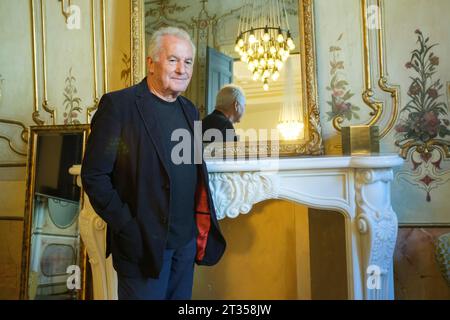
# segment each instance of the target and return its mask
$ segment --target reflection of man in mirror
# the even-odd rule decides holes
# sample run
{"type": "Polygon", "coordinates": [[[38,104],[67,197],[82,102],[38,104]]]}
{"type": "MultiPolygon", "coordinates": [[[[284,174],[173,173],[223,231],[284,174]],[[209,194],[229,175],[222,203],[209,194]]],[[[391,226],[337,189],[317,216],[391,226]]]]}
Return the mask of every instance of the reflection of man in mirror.
{"type": "Polygon", "coordinates": [[[192,102],[180,95],[187,88],[192,76],[195,52],[195,47],[187,33],[179,28],[169,27],[157,30],[150,39],[147,58],[148,76],[139,84],[119,91],[106,94],[102,97],[98,110],[93,117],[81,173],[84,188],[94,209],[107,223],[107,254],[112,253],[114,267],[118,275],[118,299],[191,299],[195,261],[198,265],[214,265],[221,257],[225,249],[225,241],[219,228],[209,188],[207,168],[203,160],[198,165],[193,162],[194,148],[202,143],[194,143],[193,135],[194,121],[199,120],[199,112],[192,102]],[[178,142],[171,139],[175,129],[182,129],[190,135],[189,144],[191,150],[190,159],[179,164],[172,154],[172,149],[178,142]]]}
{"type": "Polygon", "coordinates": [[[230,84],[221,88],[216,97],[216,103],[215,110],[202,120],[202,127],[204,138],[203,142],[219,142],[216,135],[213,130],[208,129],[216,129],[220,131],[222,139],[222,141],[237,141],[239,136],[236,136],[233,124],[235,123],[239,123],[245,111],[246,99],[243,90],[238,86],[230,84]]]}

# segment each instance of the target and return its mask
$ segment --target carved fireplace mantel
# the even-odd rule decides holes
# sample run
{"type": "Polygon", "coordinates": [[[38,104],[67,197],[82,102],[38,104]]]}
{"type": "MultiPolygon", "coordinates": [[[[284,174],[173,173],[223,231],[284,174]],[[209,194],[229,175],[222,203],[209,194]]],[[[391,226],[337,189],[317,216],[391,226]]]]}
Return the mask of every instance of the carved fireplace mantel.
{"type": "MultiPolygon", "coordinates": [[[[333,210],[342,213],[345,218],[347,273],[349,299],[394,299],[393,274],[393,254],[397,236],[397,217],[391,206],[390,184],[393,179],[393,167],[400,166],[404,161],[397,155],[380,155],[378,156],[359,156],[337,157],[331,156],[249,160],[207,160],[210,177],[210,185],[218,218],[235,218],[242,214],[250,213],[252,208],[256,203],[270,199],[282,199],[292,201],[312,208],[333,210]]],[[[116,299],[116,278],[110,259],[105,260],[105,223],[93,210],[86,196],[83,208],[80,214],[80,233],[88,252],[93,276],[94,299],[116,299]]],[[[79,174],[80,166],[75,166],[71,174],[79,174]]]]}

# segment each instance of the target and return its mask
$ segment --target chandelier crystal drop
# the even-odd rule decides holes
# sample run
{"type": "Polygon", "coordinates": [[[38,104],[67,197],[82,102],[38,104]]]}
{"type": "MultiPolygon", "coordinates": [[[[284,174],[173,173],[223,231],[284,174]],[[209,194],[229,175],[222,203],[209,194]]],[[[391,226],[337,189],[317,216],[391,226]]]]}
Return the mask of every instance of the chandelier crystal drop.
{"type": "Polygon", "coordinates": [[[269,90],[269,80],[275,81],[279,78],[281,69],[295,46],[290,32],[287,14],[285,7],[284,0],[248,0],[242,8],[235,47],[235,51],[239,54],[242,61],[248,64],[248,68],[253,74],[253,80],[262,82],[264,90],[269,90]]]}

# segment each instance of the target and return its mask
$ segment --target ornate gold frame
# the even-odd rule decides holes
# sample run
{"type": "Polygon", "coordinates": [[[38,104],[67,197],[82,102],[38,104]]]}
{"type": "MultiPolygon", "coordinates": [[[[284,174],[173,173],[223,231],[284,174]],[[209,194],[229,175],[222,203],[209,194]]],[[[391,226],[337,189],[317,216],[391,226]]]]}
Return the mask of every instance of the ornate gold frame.
{"type": "MultiPolygon", "coordinates": [[[[32,37],[33,69],[34,105],[32,116],[33,121],[38,125],[44,125],[46,121],[40,118],[38,86],[38,66],[40,65],[38,61],[37,50],[37,22],[40,21],[41,34],[42,68],[43,80],[42,84],[43,100],[41,105],[45,112],[49,114],[52,119],[52,124],[56,126],[57,118],[57,108],[51,106],[48,99],[47,66],[47,53],[46,2],[42,0],[39,0],[40,5],[40,9],[37,16],[35,10],[37,0],[29,0],[31,13],[31,24],[32,28],[31,33],[32,37]]],[[[92,103],[86,106],[86,121],[90,122],[90,115],[97,109],[99,101],[98,90],[98,69],[97,60],[98,52],[96,36],[96,7],[97,1],[90,0],[91,17],[90,24],[92,29],[91,34],[91,42],[93,61],[93,81],[94,79],[92,103]]],[[[103,92],[107,92],[108,85],[107,74],[107,56],[106,49],[107,45],[106,40],[106,0],[101,0],[100,5],[102,45],[102,50],[101,54],[102,58],[103,78],[103,92]]]]}
{"type": "MultiPolygon", "coordinates": [[[[374,71],[370,65],[371,58],[370,45],[369,43],[368,14],[367,10],[368,0],[362,0],[361,5],[363,44],[364,74],[364,90],[362,94],[362,99],[367,106],[371,109],[370,115],[371,117],[366,124],[369,126],[376,125],[380,120],[383,112],[386,112],[385,103],[374,98],[374,90],[371,77],[374,71]]],[[[384,6],[382,0],[376,0],[378,21],[380,25],[377,29],[376,35],[376,39],[378,46],[377,50],[379,71],[378,86],[381,91],[390,94],[392,101],[392,110],[386,126],[382,130],[380,134],[380,139],[386,136],[396,123],[398,116],[399,95],[400,95],[398,86],[388,85],[388,81],[385,70],[384,41],[382,21],[384,13],[384,6]]],[[[341,115],[337,115],[332,120],[333,126],[336,131],[341,132],[341,125],[344,119],[341,115]]]]}
{"type": "MultiPolygon", "coordinates": [[[[63,133],[70,133],[83,132],[83,150],[82,154],[84,155],[86,142],[90,131],[90,124],[81,124],[79,125],[61,125],[31,126],[29,130],[28,141],[28,150],[27,167],[26,184],[27,188],[26,192],[23,233],[22,254],[20,291],[20,299],[28,299],[28,283],[29,279],[31,230],[33,223],[33,200],[36,171],[36,157],[37,139],[39,134],[48,132],[63,133]]],[[[78,299],[84,300],[86,292],[86,250],[81,240],[80,242],[80,254],[81,284],[81,289],[78,293],[78,299]]],[[[80,195],[80,208],[83,208],[84,198],[84,192],[81,188],[80,195]]]]}
{"type": "MultiPolygon", "coordinates": [[[[272,141],[266,141],[260,144],[265,148],[264,153],[270,155],[276,154],[280,156],[313,155],[319,155],[323,154],[323,147],[317,91],[316,66],[313,0],[299,0],[299,26],[301,41],[301,46],[300,51],[301,53],[303,110],[305,122],[304,126],[305,136],[304,140],[288,141],[279,140],[276,144],[272,141]]],[[[145,60],[144,7],[144,0],[131,0],[131,57],[132,83],[135,84],[142,80],[145,74],[145,60]]],[[[241,144],[227,143],[224,149],[224,154],[234,154],[238,157],[243,151],[246,156],[259,155],[260,146],[255,146],[255,144],[247,143],[241,144]]]]}

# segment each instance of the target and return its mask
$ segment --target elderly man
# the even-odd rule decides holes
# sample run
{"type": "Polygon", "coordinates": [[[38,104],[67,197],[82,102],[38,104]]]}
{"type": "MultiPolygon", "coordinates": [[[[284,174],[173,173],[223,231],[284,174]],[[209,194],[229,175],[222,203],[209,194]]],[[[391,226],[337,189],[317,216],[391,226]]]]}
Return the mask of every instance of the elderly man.
{"type": "MultiPolygon", "coordinates": [[[[114,267],[118,275],[118,299],[191,299],[193,283],[194,262],[201,265],[213,265],[222,257],[226,245],[218,224],[209,188],[207,168],[203,160],[197,166],[192,158],[180,164],[172,158],[175,144],[172,133],[177,129],[183,129],[193,137],[194,121],[199,120],[199,112],[191,101],[179,95],[187,88],[192,76],[195,52],[195,47],[187,33],[179,28],[168,27],[156,31],[150,39],[147,62],[148,76],[139,84],[119,91],[106,94],[102,97],[98,110],[92,119],[91,132],[87,144],[81,175],[84,188],[94,209],[107,222],[107,254],[112,253],[114,267]]],[[[190,148],[194,151],[194,140],[190,139],[190,148]]]]}
{"type": "Polygon", "coordinates": [[[204,142],[208,143],[209,142],[237,141],[238,137],[236,136],[233,124],[235,123],[239,123],[245,111],[246,100],[242,89],[238,86],[230,84],[221,88],[216,97],[216,106],[214,111],[203,119],[202,124],[202,129],[204,136],[204,142]],[[215,129],[220,130],[222,141],[218,141],[214,131],[210,130],[208,135],[208,129],[215,129]]]}

